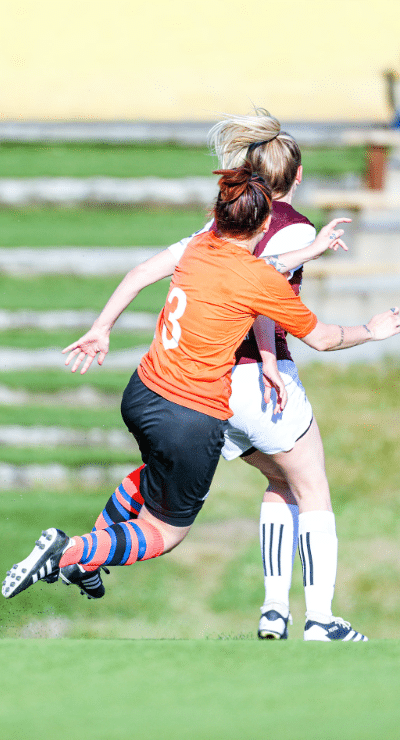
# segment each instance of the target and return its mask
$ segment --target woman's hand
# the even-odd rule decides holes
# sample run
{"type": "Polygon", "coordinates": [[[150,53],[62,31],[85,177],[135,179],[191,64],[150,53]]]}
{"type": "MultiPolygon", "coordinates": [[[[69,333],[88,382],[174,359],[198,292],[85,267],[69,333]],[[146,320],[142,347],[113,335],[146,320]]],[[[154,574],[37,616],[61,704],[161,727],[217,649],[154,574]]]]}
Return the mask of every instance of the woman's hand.
{"type": "Polygon", "coordinates": [[[271,391],[273,388],[276,392],[276,402],[274,410],[274,414],[278,414],[282,412],[286,405],[288,398],[287,392],[283,381],[278,369],[276,358],[274,354],[262,352],[262,358],[263,360],[262,367],[264,386],[264,399],[266,403],[269,403],[271,399],[271,391]]]}
{"type": "Polygon", "coordinates": [[[372,336],[371,338],[376,341],[383,340],[388,338],[396,334],[400,333],[400,324],[399,309],[398,307],[394,307],[384,313],[376,315],[364,326],[372,336]]]}
{"type": "Polygon", "coordinates": [[[339,247],[348,252],[348,248],[341,238],[344,233],[344,229],[335,230],[338,223],[348,223],[352,220],[348,218],[336,218],[330,222],[327,226],[323,227],[313,242],[307,246],[292,252],[262,257],[266,263],[272,265],[279,272],[284,274],[296,269],[307,262],[318,258],[324,252],[329,248],[336,252],[339,247]]]}
{"type": "Polygon", "coordinates": [[[340,246],[344,251],[348,251],[348,248],[341,238],[344,233],[343,229],[335,230],[339,223],[350,223],[352,219],[348,218],[336,218],[321,229],[313,243],[310,246],[315,253],[313,259],[317,258],[329,248],[336,252],[340,246]]]}
{"type": "Polygon", "coordinates": [[[98,354],[97,362],[101,366],[109,349],[109,331],[102,329],[98,329],[93,326],[89,331],[78,340],[62,350],[63,354],[70,352],[64,364],[68,366],[75,356],[77,358],[71,368],[73,374],[77,370],[83,361],[85,361],[80,371],[81,375],[87,371],[95,358],[98,354]]]}

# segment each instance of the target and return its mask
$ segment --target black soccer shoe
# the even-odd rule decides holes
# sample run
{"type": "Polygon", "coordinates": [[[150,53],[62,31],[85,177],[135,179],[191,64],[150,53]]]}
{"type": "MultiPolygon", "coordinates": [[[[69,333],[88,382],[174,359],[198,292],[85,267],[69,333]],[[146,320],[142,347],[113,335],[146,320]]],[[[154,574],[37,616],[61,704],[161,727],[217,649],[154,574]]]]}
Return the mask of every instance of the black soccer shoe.
{"type": "Polygon", "coordinates": [[[287,626],[290,616],[284,618],[278,611],[271,609],[262,614],[260,619],[258,633],[259,639],[267,639],[271,640],[276,639],[288,639],[288,630],[287,626]]]}
{"type": "MultiPolygon", "coordinates": [[[[79,586],[81,595],[85,595],[90,599],[98,599],[103,597],[105,593],[105,589],[101,577],[99,568],[93,571],[85,571],[80,564],[75,564],[63,567],[60,571],[60,576],[63,582],[67,585],[73,584],[79,586]]],[[[108,574],[109,570],[106,568],[102,569],[108,574]]]]}
{"type": "Polygon", "coordinates": [[[36,542],[33,550],[27,558],[19,563],[14,565],[7,574],[2,586],[2,593],[5,598],[11,598],[18,594],[40,580],[47,579],[52,582],[58,577],[60,560],[69,542],[69,538],[63,531],[53,528],[43,531],[41,536],[36,542]]]}

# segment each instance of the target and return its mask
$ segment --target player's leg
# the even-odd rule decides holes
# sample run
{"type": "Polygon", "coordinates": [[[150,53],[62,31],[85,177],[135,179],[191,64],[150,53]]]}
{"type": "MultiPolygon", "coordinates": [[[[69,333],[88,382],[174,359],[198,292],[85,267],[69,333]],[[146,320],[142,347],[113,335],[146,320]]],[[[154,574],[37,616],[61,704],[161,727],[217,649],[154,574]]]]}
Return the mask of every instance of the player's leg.
{"type": "Polygon", "coordinates": [[[138,516],[144,501],[140,491],[140,474],[144,467],[142,464],[123,479],[107,502],[104,508],[98,517],[93,528],[95,530],[102,529],[113,524],[134,519],[138,516]]]}
{"type": "MultiPolygon", "coordinates": [[[[126,476],[109,499],[96,521],[93,530],[105,529],[113,524],[136,519],[143,505],[143,498],[140,492],[140,474],[145,465],[142,465],[126,476]]],[[[73,564],[60,568],[60,579],[67,585],[75,585],[80,589],[80,593],[92,599],[102,598],[105,593],[100,567],[93,570],[90,566],[79,564],[73,564]]],[[[108,573],[108,568],[102,568],[108,573]]]]}
{"type": "Polygon", "coordinates": [[[232,376],[232,394],[230,404],[234,414],[225,433],[226,440],[222,453],[228,461],[240,455],[247,463],[257,467],[270,481],[261,506],[260,525],[260,542],[264,574],[265,598],[262,606],[258,634],[260,638],[283,639],[287,638],[287,622],[289,618],[289,591],[291,583],[293,561],[297,546],[298,520],[298,507],[283,474],[270,457],[271,453],[290,449],[310,425],[312,418],[312,409],[301,384],[294,363],[290,361],[279,361],[278,366],[285,384],[288,400],[284,413],[274,415],[274,397],[269,404],[265,403],[261,364],[253,363],[236,367],[232,376]]]}
{"type": "Polygon", "coordinates": [[[150,391],[134,373],[123,400],[122,412],[129,429],[134,433],[146,463],[141,475],[142,493],[145,501],[138,518],[83,535],[70,538],[56,530],[47,530],[29,557],[11,569],[3,585],[3,595],[10,598],[42,578],[57,572],[61,568],[78,564],[94,570],[104,565],[129,565],[137,561],[157,557],[175,547],[186,535],[202,506],[207,495],[219,459],[225,423],[207,415],[175,404],[150,391]]]}
{"type": "Polygon", "coordinates": [[[96,569],[105,565],[130,565],[137,561],[158,557],[178,545],[190,530],[190,526],[184,527],[175,527],[156,519],[143,505],[140,515],[137,519],[83,535],[70,538],[60,530],[52,528],[44,531],[29,556],[11,568],[3,582],[2,593],[7,598],[13,597],[40,580],[58,573],[60,569],[80,565],[96,569]]]}
{"type": "Polygon", "coordinates": [[[137,561],[151,559],[170,551],[179,544],[190,530],[190,526],[174,526],[157,518],[143,506],[139,516],[133,520],[114,524],[109,527],[80,536],[75,536],[71,538],[62,556],[59,564],[59,568],[78,563],[94,568],[104,565],[130,565],[137,561]]]}
{"type": "Polygon", "coordinates": [[[265,598],[261,610],[261,617],[259,622],[258,635],[261,639],[287,639],[287,624],[290,617],[289,610],[289,593],[291,585],[293,564],[298,542],[298,506],[283,475],[270,457],[253,448],[248,454],[243,454],[242,459],[259,470],[268,480],[268,485],[263,498],[260,515],[260,543],[264,577],[265,598]]]}
{"type": "Polygon", "coordinates": [[[314,419],[309,429],[297,442],[291,451],[273,454],[272,458],[284,476],[299,506],[299,548],[303,571],[306,606],[306,621],[304,639],[329,641],[333,639],[354,640],[366,639],[341,620],[337,621],[332,615],[331,606],[334,593],[337,567],[337,541],[335,519],[332,509],[328,482],[326,477],[323,448],[321,439],[316,421],[314,419]]]}

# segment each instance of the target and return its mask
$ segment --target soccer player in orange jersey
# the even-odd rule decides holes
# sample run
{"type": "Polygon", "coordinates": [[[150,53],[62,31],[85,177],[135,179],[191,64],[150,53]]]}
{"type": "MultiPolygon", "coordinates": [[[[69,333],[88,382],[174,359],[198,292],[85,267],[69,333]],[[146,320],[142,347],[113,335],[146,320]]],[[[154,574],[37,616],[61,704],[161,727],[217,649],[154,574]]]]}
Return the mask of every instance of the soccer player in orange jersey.
{"type": "MultiPolygon", "coordinates": [[[[253,256],[254,250],[268,228],[270,220],[271,196],[265,181],[254,173],[247,161],[242,167],[221,172],[220,191],[214,211],[216,231],[204,233],[191,242],[174,274],[166,304],[159,318],[154,341],[125,390],[121,407],[124,421],[138,442],[145,465],[140,474],[140,487],[144,502],[137,518],[80,536],[68,537],[61,530],[50,529],[43,532],[30,555],[9,571],[3,584],[2,594],[7,598],[13,597],[40,579],[57,577],[60,568],[78,565],[90,572],[104,565],[129,565],[136,561],[156,557],[176,547],[187,534],[207,495],[223,443],[226,421],[232,414],[229,405],[231,374],[236,350],[259,314],[267,315],[290,332],[318,349],[346,348],[399,333],[398,309],[376,316],[365,326],[343,327],[321,324],[295,294],[285,278],[271,266],[253,256]]],[[[353,630],[355,639],[367,639],[353,630]]],[[[277,379],[278,392],[283,387],[277,379]]]]}

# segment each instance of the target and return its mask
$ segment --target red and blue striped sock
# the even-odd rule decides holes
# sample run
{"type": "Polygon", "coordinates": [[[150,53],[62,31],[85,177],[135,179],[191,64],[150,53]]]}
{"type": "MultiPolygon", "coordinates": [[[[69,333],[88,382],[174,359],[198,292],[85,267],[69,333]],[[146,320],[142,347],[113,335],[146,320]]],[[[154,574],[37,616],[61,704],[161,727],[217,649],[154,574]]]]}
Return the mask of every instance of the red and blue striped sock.
{"type": "Polygon", "coordinates": [[[117,488],[108,501],[105,507],[97,519],[94,526],[93,531],[107,528],[115,524],[135,519],[138,515],[144,502],[143,498],[140,493],[140,472],[146,465],[142,465],[127,476],[117,488]]]}
{"type": "Polygon", "coordinates": [[[59,567],[80,563],[86,570],[93,570],[103,565],[129,565],[139,560],[145,560],[163,555],[164,549],[164,542],[160,531],[152,524],[144,520],[137,521],[137,519],[112,525],[109,527],[80,536],[73,536],[74,543],[65,551],[60,561],[59,567]]]}

